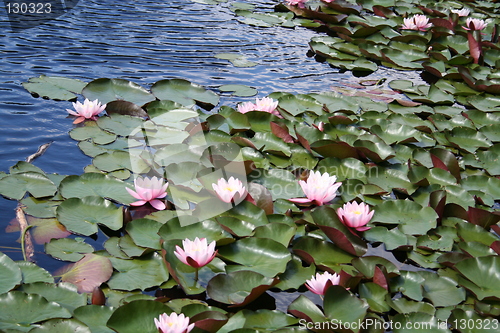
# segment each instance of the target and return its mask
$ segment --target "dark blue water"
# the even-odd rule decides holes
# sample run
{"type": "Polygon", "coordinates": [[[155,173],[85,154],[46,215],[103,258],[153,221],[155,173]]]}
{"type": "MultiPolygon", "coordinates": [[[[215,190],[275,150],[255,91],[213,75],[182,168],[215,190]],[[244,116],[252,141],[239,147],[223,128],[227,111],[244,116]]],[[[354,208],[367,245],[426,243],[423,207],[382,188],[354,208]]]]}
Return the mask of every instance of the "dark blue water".
{"type": "MultiPolygon", "coordinates": [[[[144,0],[81,0],[75,8],[57,19],[34,28],[12,33],[3,5],[0,9],[0,129],[0,171],[8,171],[9,167],[35,152],[40,144],[54,141],[44,155],[35,160],[34,164],[46,172],[68,175],[82,173],[84,167],[90,163],[90,158],[82,154],[67,132],[73,128],[72,119],[67,118],[66,108],[72,108],[70,102],[46,100],[32,97],[20,84],[30,78],[42,75],[61,76],[89,81],[102,77],[127,79],[148,87],[160,79],[183,78],[215,90],[218,86],[226,84],[245,84],[258,89],[260,98],[274,91],[301,93],[328,91],[334,85],[354,79],[350,74],[340,74],[337,70],[306,56],[309,39],[317,33],[300,27],[293,29],[252,27],[238,22],[228,2],[213,6],[196,3],[189,0],[155,1],[144,0]],[[237,68],[227,61],[215,58],[215,54],[227,52],[242,54],[259,65],[248,68],[237,68]]],[[[17,233],[4,233],[5,227],[15,215],[13,210],[17,203],[0,198],[0,251],[6,252],[15,260],[22,260],[17,233]],[[5,247],[14,247],[18,250],[10,250],[5,247]]],[[[271,11],[277,1],[269,0],[252,1],[260,11],[271,11]]],[[[223,99],[224,104],[233,106],[240,101],[254,99],[255,97],[243,99],[226,95],[223,99]]],[[[380,71],[370,76],[375,79],[387,76],[387,72],[380,71]]]]}

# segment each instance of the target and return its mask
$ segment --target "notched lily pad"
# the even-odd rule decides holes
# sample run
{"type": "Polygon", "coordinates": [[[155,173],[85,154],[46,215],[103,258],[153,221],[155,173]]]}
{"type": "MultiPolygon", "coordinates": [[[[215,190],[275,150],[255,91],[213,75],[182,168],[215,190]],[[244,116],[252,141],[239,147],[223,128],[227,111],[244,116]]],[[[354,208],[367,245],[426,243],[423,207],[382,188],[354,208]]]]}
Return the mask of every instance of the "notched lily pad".
{"type": "Polygon", "coordinates": [[[72,100],[77,98],[76,94],[80,94],[86,85],[86,83],[80,80],[61,77],[54,77],[42,75],[39,77],[30,78],[28,82],[22,83],[23,87],[33,94],[39,96],[56,100],[72,100]]]}

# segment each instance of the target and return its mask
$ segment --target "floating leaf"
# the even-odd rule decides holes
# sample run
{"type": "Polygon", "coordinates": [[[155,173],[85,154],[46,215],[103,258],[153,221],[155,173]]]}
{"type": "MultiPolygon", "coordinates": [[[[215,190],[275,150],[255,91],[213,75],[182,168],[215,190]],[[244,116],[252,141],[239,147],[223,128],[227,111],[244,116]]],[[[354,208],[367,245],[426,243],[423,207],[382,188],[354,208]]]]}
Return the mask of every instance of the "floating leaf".
{"type": "Polygon", "coordinates": [[[0,179],[0,194],[13,199],[20,200],[25,196],[26,192],[29,192],[33,197],[38,198],[53,196],[57,191],[55,184],[44,174],[36,172],[22,172],[24,173],[13,174],[0,179]]]}
{"type": "Polygon", "coordinates": [[[61,77],[54,77],[42,75],[39,77],[30,78],[28,82],[22,83],[23,87],[31,93],[41,97],[46,97],[55,100],[69,100],[76,99],[76,94],[80,94],[86,85],[86,83],[80,80],[61,77]]]}
{"type": "Polygon", "coordinates": [[[53,318],[69,318],[72,316],[69,311],[57,303],[47,301],[43,296],[35,294],[29,294],[19,291],[12,291],[0,295],[0,329],[7,329],[20,330],[23,332],[27,332],[36,326],[33,324],[53,318]]]}
{"type": "Polygon", "coordinates": [[[55,258],[65,261],[70,261],[74,262],[78,261],[84,257],[86,253],[91,253],[95,250],[92,246],[82,241],[78,241],[71,239],[64,238],[62,239],[52,240],[45,245],[45,250],[47,254],[49,254],[55,258]]]}
{"type": "Polygon", "coordinates": [[[46,270],[40,267],[33,263],[25,261],[20,261],[16,263],[21,270],[23,284],[27,284],[37,282],[42,282],[53,283],[54,279],[52,275],[46,270]]]}
{"type": "Polygon", "coordinates": [[[275,284],[277,280],[262,275],[256,272],[250,271],[239,271],[226,274],[219,274],[210,280],[207,287],[208,296],[217,301],[235,306],[243,306],[251,302],[275,284]]]}
{"type": "Polygon", "coordinates": [[[221,257],[243,266],[235,266],[227,267],[226,270],[231,270],[229,269],[254,271],[266,276],[273,277],[285,271],[287,263],[291,258],[289,251],[281,244],[271,239],[265,238],[256,238],[252,237],[239,240],[231,244],[219,248],[218,253],[221,257]]]}
{"type": "Polygon", "coordinates": [[[227,85],[223,85],[219,87],[219,90],[225,92],[233,92],[232,95],[242,97],[248,97],[256,95],[258,92],[256,89],[245,85],[233,84],[229,84],[227,85]]]}
{"type": "Polygon", "coordinates": [[[0,252],[0,280],[3,282],[0,286],[0,294],[7,292],[14,288],[18,284],[22,281],[21,269],[17,266],[15,262],[6,255],[0,252]]]}
{"type": "Polygon", "coordinates": [[[82,322],[87,325],[90,329],[92,333],[110,333],[115,332],[105,325],[114,311],[112,307],[107,306],[89,305],[85,305],[78,308],[73,311],[74,318],[82,322]]]}
{"type": "Polygon", "coordinates": [[[136,200],[126,191],[126,187],[131,188],[128,184],[111,176],[97,173],[85,173],[79,176],[67,176],[61,183],[59,189],[61,195],[65,198],[79,198],[87,196],[97,196],[114,200],[119,202],[128,204],[136,200]]]}
{"type": "Polygon", "coordinates": [[[499,269],[500,265],[499,258],[494,256],[489,256],[487,257],[470,258],[459,262],[455,265],[455,269],[459,271],[467,280],[463,279],[460,280],[460,284],[471,291],[481,300],[487,297],[495,297],[496,299],[500,299],[500,271],[499,269]]]}
{"type": "MultiPolygon", "coordinates": [[[[216,58],[221,59],[229,60],[235,67],[253,67],[257,65],[257,63],[252,61],[250,61],[243,55],[238,54],[234,53],[220,53],[215,55],[216,58]]],[[[256,95],[254,94],[252,95],[248,95],[246,96],[251,96],[256,95]]],[[[251,22],[258,22],[255,20],[251,22]]],[[[225,90],[228,91],[230,90],[225,90]]]]}
{"type": "Polygon", "coordinates": [[[108,281],[112,274],[113,268],[109,259],[101,256],[90,253],[87,253],[82,259],[75,263],[62,268],[56,274],[61,276],[61,281],[65,282],[69,282],[77,286],[79,293],[91,293],[95,288],[100,286],[104,282],[108,281]]]}
{"type": "Polygon", "coordinates": [[[138,289],[142,290],[156,286],[158,286],[167,281],[169,276],[168,271],[161,257],[158,253],[154,252],[132,260],[125,260],[111,257],[110,259],[113,266],[117,271],[113,275],[108,282],[109,287],[113,289],[128,290],[133,290],[138,289]]]}
{"type": "Polygon", "coordinates": [[[202,106],[206,106],[209,110],[219,103],[219,97],[214,92],[207,90],[201,86],[182,79],[172,79],[170,80],[162,80],[155,83],[151,89],[154,95],[161,100],[170,100],[181,104],[188,107],[193,106],[197,102],[201,103],[202,106]]]}
{"type": "Polygon", "coordinates": [[[22,285],[20,290],[25,292],[29,294],[37,294],[42,296],[50,302],[55,302],[61,305],[70,311],[72,311],[76,308],[85,305],[87,302],[87,295],[81,294],[77,294],[77,287],[69,283],[60,283],[56,284],[52,283],[37,282],[37,283],[26,284],[22,285]]]}
{"type": "Polygon", "coordinates": [[[123,100],[134,103],[138,105],[143,105],[154,100],[154,96],[144,88],[137,84],[124,79],[115,79],[101,78],[90,82],[83,88],[82,93],[84,96],[90,100],[98,99],[102,103],[108,103],[117,100],[123,100]]]}
{"type": "Polygon", "coordinates": [[[41,325],[29,331],[35,333],[92,333],[89,327],[76,320],[72,319],[52,319],[45,322],[41,325]]]}
{"type": "Polygon", "coordinates": [[[87,236],[94,234],[98,231],[97,224],[101,224],[106,226],[113,230],[117,230],[121,228],[123,224],[123,214],[122,209],[117,207],[111,202],[100,197],[90,196],[80,198],[71,198],[64,201],[57,209],[57,218],[69,231],[87,236]]]}
{"type": "Polygon", "coordinates": [[[168,315],[173,311],[167,306],[160,302],[144,300],[135,300],[116,309],[108,320],[107,325],[114,330],[121,333],[157,333],[158,331],[154,322],[154,318],[158,319],[161,314],[165,313],[168,315]],[[123,319],[127,317],[127,321],[123,319]]]}

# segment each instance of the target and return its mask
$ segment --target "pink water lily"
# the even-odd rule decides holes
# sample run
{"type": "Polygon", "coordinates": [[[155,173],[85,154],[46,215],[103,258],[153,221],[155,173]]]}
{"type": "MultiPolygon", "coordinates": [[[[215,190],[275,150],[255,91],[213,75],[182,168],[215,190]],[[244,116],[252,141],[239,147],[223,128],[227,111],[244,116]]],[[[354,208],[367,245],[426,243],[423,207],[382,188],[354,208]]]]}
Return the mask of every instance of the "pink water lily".
{"type": "Polygon", "coordinates": [[[418,15],[415,15],[411,18],[404,18],[404,24],[401,28],[407,30],[413,30],[424,31],[433,25],[429,23],[429,19],[424,15],[416,14],[418,15]]]}
{"type": "Polygon", "coordinates": [[[247,194],[246,188],[245,188],[240,180],[235,178],[231,176],[228,181],[223,178],[219,179],[217,184],[211,184],[216,193],[219,198],[226,203],[230,203],[234,199],[244,198],[247,194]]]}
{"type": "Polygon", "coordinates": [[[465,17],[469,15],[470,14],[470,10],[466,8],[461,8],[463,9],[457,10],[452,9],[451,12],[452,13],[456,14],[460,17],[465,17]]]}
{"type": "Polygon", "coordinates": [[[480,19],[474,18],[467,18],[466,22],[466,26],[462,27],[466,30],[483,30],[487,25],[485,21],[480,19]]]}
{"type": "Polygon", "coordinates": [[[87,98],[82,105],[79,101],[72,103],[75,111],[67,109],[68,113],[72,115],[77,117],[73,123],[75,124],[80,123],[86,120],[96,120],[98,114],[102,112],[106,108],[106,104],[102,105],[97,99],[93,101],[89,101],[87,98]]]}
{"type": "Polygon", "coordinates": [[[182,313],[178,315],[177,313],[173,312],[168,316],[165,312],[159,316],[159,319],[154,318],[154,321],[159,333],[188,333],[193,329],[195,324],[189,324],[190,318],[186,317],[182,313]]]}
{"type": "Polygon", "coordinates": [[[295,5],[299,7],[300,8],[305,8],[305,2],[308,0],[286,0],[288,5],[293,6],[295,5]]]}
{"type": "Polygon", "coordinates": [[[359,231],[365,231],[371,228],[364,226],[370,221],[374,214],[374,211],[370,211],[370,207],[364,203],[359,204],[355,201],[344,204],[343,207],[337,209],[337,214],[342,223],[347,226],[355,229],[359,231]]]}
{"type": "Polygon", "coordinates": [[[237,108],[239,113],[246,113],[250,111],[261,111],[270,113],[282,118],[282,117],[279,113],[276,108],[277,108],[279,102],[269,97],[265,97],[261,99],[257,98],[255,103],[249,102],[240,103],[237,108]]]}
{"type": "Polygon", "coordinates": [[[134,191],[127,187],[126,189],[128,193],[138,200],[129,205],[136,206],[141,206],[149,202],[155,209],[160,210],[164,210],[166,207],[165,203],[157,199],[166,197],[167,193],[166,190],[168,186],[168,181],[166,184],[163,179],[160,179],[156,177],[150,178],[145,177],[143,178],[139,177],[134,180],[135,190],[134,191]]]}
{"type": "Polygon", "coordinates": [[[203,238],[199,239],[197,236],[194,241],[186,238],[186,239],[182,241],[183,245],[183,248],[176,246],[176,250],[174,252],[175,256],[182,262],[185,264],[195,268],[199,268],[205,266],[213,260],[217,253],[215,250],[216,241],[213,241],[209,244],[207,244],[207,239],[203,238]]]}
{"type": "Polygon", "coordinates": [[[245,103],[240,103],[237,108],[239,113],[247,113],[247,112],[256,110],[256,107],[254,103],[250,102],[243,102],[245,103]]]}
{"type": "Polygon", "coordinates": [[[255,102],[256,110],[258,111],[262,111],[272,113],[278,115],[280,114],[276,111],[276,109],[278,105],[278,101],[268,97],[265,97],[261,99],[256,99],[256,104],[255,102]]]}
{"type": "Polygon", "coordinates": [[[319,295],[325,295],[328,288],[332,285],[338,285],[340,281],[340,275],[336,274],[337,273],[332,274],[328,272],[324,272],[323,274],[318,273],[310,279],[306,281],[306,287],[312,292],[319,295]]]}
{"type": "Polygon", "coordinates": [[[306,181],[300,180],[299,183],[307,198],[300,198],[288,199],[291,201],[297,203],[314,203],[317,205],[322,205],[331,201],[336,197],[338,188],[341,186],[341,182],[336,183],[337,177],[335,176],[330,176],[326,171],[323,175],[318,171],[314,172],[311,172],[307,180],[306,181]]]}

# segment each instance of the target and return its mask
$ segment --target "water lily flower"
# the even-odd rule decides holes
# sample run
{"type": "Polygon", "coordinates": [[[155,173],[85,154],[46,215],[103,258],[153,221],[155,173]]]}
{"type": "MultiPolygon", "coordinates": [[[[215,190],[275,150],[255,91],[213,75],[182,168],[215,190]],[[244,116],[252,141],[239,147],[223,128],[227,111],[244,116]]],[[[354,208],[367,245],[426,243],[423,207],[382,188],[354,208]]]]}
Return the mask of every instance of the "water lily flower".
{"type": "Polygon", "coordinates": [[[219,179],[217,184],[211,184],[216,193],[219,198],[226,203],[230,203],[234,198],[237,193],[240,196],[237,198],[242,198],[246,196],[247,192],[241,181],[231,176],[227,181],[223,178],[219,179]]]}
{"type": "Polygon", "coordinates": [[[459,10],[452,9],[451,12],[456,14],[460,17],[465,17],[469,15],[470,14],[470,10],[466,8],[463,8],[459,10]]]}
{"type": "Polygon", "coordinates": [[[305,8],[305,2],[308,0],[286,0],[288,5],[292,6],[296,5],[300,8],[305,8]]]}
{"type": "Polygon", "coordinates": [[[318,273],[310,279],[306,281],[306,287],[312,292],[321,296],[325,294],[329,286],[334,285],[338,285],[340,281],[340,275],[336,274],[337,273],[332,274],[328,272],[324,272],[323,274],[318,273]]]}
{"type": "Polygon", "coordinates": [[[163,179],[160,179],[156,177],[150,178],[145,177],[145,178],[138,177],[135,181],[134,179],[135,191],[131,190],[130,188],[126,188],[129,194],[138,200],[129,205],[136,206],[140,206],[146,204],[148,201],[156,210],[164,210],[166,207],[165,203],[156,199],[166,197],[167,193],[166,190],[168,186],[168,181],[166,184],[163,179]]]}
{"type": "Polygon", "coordinates": [[[429,19],[424,15],[416,14],[418,15],[415,15],[411,18],[404,18],[404,24],[401,29],[412,30],[424,31],[428,28],[432,26],[432,25],[433,24],[429,23],[429,19]]]}
{"type": "Polygon", "coordinates": [[[370,211],[369,206],[364,203],[359,204],[355,201],[344,204],[343,207],[337,209],[337,214],[342,223],[347,226],[355,229],[359,231],[365,231],[371,228],[364,226],[370,221],[374,214],[374,211],[370,211]]]}
{"type": "Polygon", "coordinates": [[[336,183],[337,177],[335,176],[330,176],[326,171],[323,175],[318,171],[316,172],[311,172],[307,180],[307,181],[300,180],[299,183],[305,194],[307,198],[300,198],[288,199],[291,201],[297,203],[314,203],[318,205],[322,205],[329,202],[335,198],[337,193],[337,189],[341,186],[341,182],[336,183]]]}
{"type": "Polygon", "coordinates": [[[182,313],[178,315],[177,313],[173,312],[169,315],[164,313],[159,316],[159,319],[154,318],[154,321],[159,333],[187,333],[191,331],[194,327],[195,323],[189,324],[190,318],[186,317],[182,313]]]}
{"type": "Polygon", "coordinates": [[[265,97],[261,99],[256,99],[256,101],[255,106],[257,111],[262,111],[271,113],[277,115],[281,115],[277,112],[276,107],[278,106],[278,102],[273,99],[268,97],[265,97]]]}
{"type": "Polygon", "coordinates": [[[242,113],[246,113],[250,111],[261,111],[270,113],[282,118],[281,114],[276,110],[278,105],[278,101],[273,100],[273,98],[265,97],[261,99],[256,99],[255,103],[250,102],[246,102],[238,104],[238,112],[242,113]]]}
{"type": "Polygon", "coordinates": [[[93,101],[89,101],[87,98],[82,105],[79,101],[72,103],[75,111],[67,109],[68,113],[77,117],[73,123],[75,124],[80,123],[88,119],[91,120],[96,120],[97,118],[96,116],[100,113],[106,108],[106,104],[102,105],[97,99],[93,101]]]}
{"type": "Polygon", "coordinates": [[[238,112],[243,113],[247,113],[247,112],[256,110],[256,106],[254,103],[250,102],[243,102],[245,103],[238,104],[238,112]]]}
{"type": "Polygon", "coordinates": [[[182,240],[183,248],[176,246],[176,250],[174,252],[175,256],[182,262],[185,264],[198,269],[199,268],[204,266],[212,261],[217,253],[215,250],[216,241],[213,241],[209,244],[207,244],[207,239],[203,238],[199,239],[197,236],[194,241],[188,239],[182,240]]]}
{"type": "Polygon", "coordinates": [[[487,25],[484,20],[479,19],[475,18],[467,18],[466,22],[466,26],[462,27],[466,30],[473,30],[471,31],[477,30],[483,30],[487,25]]]}

